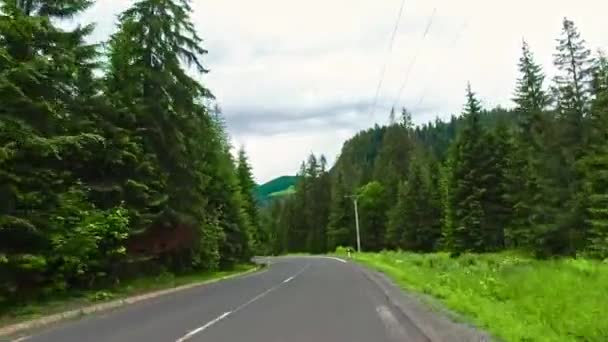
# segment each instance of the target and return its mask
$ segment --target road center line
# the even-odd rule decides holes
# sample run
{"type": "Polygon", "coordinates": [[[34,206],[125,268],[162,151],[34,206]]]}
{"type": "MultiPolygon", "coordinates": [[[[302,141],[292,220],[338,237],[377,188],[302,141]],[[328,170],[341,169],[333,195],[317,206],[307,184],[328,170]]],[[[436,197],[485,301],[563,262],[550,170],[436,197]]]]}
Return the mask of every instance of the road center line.
{"type": "Polygon", "coordinates": [[[228,311],[219,316],[213,320],[200,327],[189,332],[185,335],[177,340],[175,341],[177,342],[181,342],[185,341],[189,339],[198,333],[199,333],[210,327],[225,318],[232,313],[228,311]]]}
{"type": "Polygon", "coordinates": [[[183,342],[191,338],[195,335],[202,332],[232,314],[234,314],[240,311],[249,305],[262,298],[271,292],[277,289],[282,285],[292,280],[304,272],[311,264],[308,264],[295,274],[276,285],[268,289],[254,297],[248,301],[242,304],[235,309],[231,311],[226,312],[221,315],[210,321],[204,325],[189,332],[187,334],[176,340],[176,342],[183,342]]]}

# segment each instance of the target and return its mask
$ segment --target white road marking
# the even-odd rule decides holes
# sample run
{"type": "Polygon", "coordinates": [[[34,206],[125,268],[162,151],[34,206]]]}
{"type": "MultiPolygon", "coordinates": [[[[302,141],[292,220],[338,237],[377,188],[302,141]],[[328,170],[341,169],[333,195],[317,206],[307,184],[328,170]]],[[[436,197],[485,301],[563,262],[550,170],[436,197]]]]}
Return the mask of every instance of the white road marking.
{"type": "Polygon", "coordinates": [[[376,310],[391,338],[397,341],[404,341],[407,335],[403,327],[388,308],[383,305],[377,307],[376,310]]]}
{"type": "Polygon", "coordinates": [[[347,263],[347,261],[343,259],[335,257],[326,256],[322,256],[319,258],[324,258],[338,261],[343,263],[347,263]]]}
{"type": "Polygon", "coordinates": [[[177,340],[175,341],[178,342],[182,342],[187,340],[191,338],[195,335],[203,331],[208,328],[230,315],[231,313],[232,312],[228,311],[219,316],[213,320],[200,327],[189,332],[185,335],[177,340]]]}
{"type": "Polygon", "coordinates": [[[31,338],[31,336],[24,336],[19,338],[18,338],[14,340],[11,341],[13,342],[22,342],[27,340],[31,338]]]}
{"type": "Polygon", "coordinates": [[[176,342],[183,342],[191,338],[195,335],[202,332],[225,318],[240,311],[249,305],[262,298],[271,292],[277,289],[282,285],[292,280],[304,272],[310,265],[309,263],[294,275],[286,279],[280,283],[274,286],[259,294],[253,298],[239,306],[235,309],[231,311],[226,312],[213,320],[200,327],[189,332],[182,337],[176,340],[176,342]]]}

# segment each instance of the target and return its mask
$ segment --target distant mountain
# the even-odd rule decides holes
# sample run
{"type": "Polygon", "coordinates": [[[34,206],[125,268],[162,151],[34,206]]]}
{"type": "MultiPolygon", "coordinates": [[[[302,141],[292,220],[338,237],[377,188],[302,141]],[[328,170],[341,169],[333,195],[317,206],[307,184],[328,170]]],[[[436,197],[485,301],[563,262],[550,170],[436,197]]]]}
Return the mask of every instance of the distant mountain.
{"type": "Polygon", "coordinates": [[[272,198],[280,197],[291,194],[295,192],[295,185],[297,181],[298,177],[296,176],[281,176],[261,185],[258,185],[256,192],[256,197],[260,203],[265,203],[272,198]]]}

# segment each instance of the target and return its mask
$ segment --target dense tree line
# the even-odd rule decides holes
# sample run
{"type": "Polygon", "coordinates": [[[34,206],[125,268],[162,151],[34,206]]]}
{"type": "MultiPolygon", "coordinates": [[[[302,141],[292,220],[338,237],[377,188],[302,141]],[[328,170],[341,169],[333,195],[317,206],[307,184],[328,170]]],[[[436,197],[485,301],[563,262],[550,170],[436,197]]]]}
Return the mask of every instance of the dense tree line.
{"type": "Polygon", "coordinates": [[[214,96],[197,78],[207,72],[203,65],[204,49],[190,19],[189,0],[139,0],[119,16],[117,30],[105,45],[92,45],[86,39],[94,30],[94,24],[82,24],[68,30],[61,20],[75,18],[94,3],[88,0],[1,0],[0,6],[0,200],[0,301],[64,290],[71,287],[90,287],[113,283],[129,273],[123,272],[145,262],[170,271],[214,269],[247,260],[260,244],[258,215],[253,196],[254,185],[249,164],[243,151],[237,160],[233,159],[219,108],[209,108],[214,96]]]}
{"type": "Polygon", "coordinates": [[[326,246],[325,252],[340,246],[355,246],[353,195],[358,200],[363,250],[400,249],[424,252],[444,250],[457,255],[464,252],[488,252],[512,248],[530,251],[540,257],[559,255],[584,255],[601,258],[608,258],[608,59],[601,51],[595,54],[590,51],[572,21],[565,19],[554,57],[557,75],[549,82],[527,43],[523,42],[521,59],[518,64],[520,73],[514,92],[514,108],[485,110],[469,84],[466,89],[466,99],[463,114],[413,128],[410,114],[404,109],[400,118],[392,110],[389,125],[375,127],[359,133],[346,142],[334,167],[321,175],[309,172],[310,160],[301,171],[298,192],[293,196],[274,203],[268,210],[276,220],[268,219],[276,253],[297,250],[319,251],[289,244],[290,240],[301,241],[318,240],[314,246],[326,246]],[[315,186],[325,190],[314,195],[315,186]]]}

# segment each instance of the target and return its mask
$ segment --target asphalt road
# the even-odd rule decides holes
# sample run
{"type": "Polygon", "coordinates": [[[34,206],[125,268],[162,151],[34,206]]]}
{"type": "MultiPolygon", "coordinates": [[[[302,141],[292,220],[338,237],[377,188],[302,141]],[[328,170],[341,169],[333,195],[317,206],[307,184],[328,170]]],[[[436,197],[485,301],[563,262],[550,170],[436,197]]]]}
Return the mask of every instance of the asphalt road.
{"type": "Polygon", "coordinates": [[[336,259],[316,257],[287,257],[269,259],[271,264],[265,271],[164,296],[98,315],[89,316],[80,320],[64,323],[29,337],[26,341],[51,341],[74,342],[90,341],[161,342],[200,342],[204,341],[231,342],[388,342],[405,341],[410,342],[429,341],[404,316],[392,310],[381,290],[360,271],[359,266],[336,259]]]}

